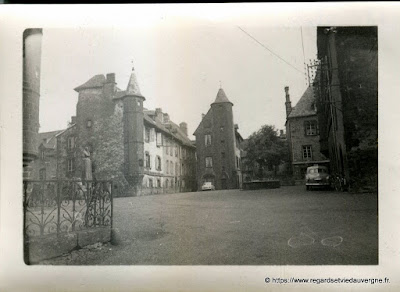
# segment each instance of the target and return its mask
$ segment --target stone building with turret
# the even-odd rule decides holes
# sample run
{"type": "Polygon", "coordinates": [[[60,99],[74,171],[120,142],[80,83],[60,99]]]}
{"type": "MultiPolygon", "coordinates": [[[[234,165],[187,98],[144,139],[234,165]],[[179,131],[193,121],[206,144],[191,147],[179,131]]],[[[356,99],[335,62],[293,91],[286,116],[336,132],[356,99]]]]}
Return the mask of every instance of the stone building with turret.
{"type": "Polygon", "coordinates": [[[133,69],[126,90],[119,89],[115,80],[115,74],[96,75],[83,84],[74,89],[78,94],[78,102],[76,108],[76,116],[72,117],[70,125],[67,129],[41,134],[42,139],[37,147],[42,151],[41,158],[36,164],[35,175],[37,179],[52,178],[82,178],[83,167],[82,158],[83,149],[89,149],[92,164],[93,178],[99,180],[114,180],[117,195],[140,195],[158,193],[191,191],[196,190],[195,167],[195,147],[187,135],[187,125],[184,121],[178,125],[171,121],[167,113],[163,113],[160,108],[153,111],[144,108],[145,97],[141,94],[135,74],[133,69]],[[46,165],[52,168],[46,169],[46,165]]]}
{"type": "Polygon", "coordinates": [[[194,133],[196,138],[197,168],[197,185],[200,188],[204,182],[210,182],[214,185],[216,189],[234,189],[241,188],[242,184],[241,163],[241,144],[243,140],[238,131],[238,125],[234,124],[232,107],[233,103],[229,101],[223,89],[220,88],[215,99],[206,115],[204,115],[198,127],[194,133]]]}

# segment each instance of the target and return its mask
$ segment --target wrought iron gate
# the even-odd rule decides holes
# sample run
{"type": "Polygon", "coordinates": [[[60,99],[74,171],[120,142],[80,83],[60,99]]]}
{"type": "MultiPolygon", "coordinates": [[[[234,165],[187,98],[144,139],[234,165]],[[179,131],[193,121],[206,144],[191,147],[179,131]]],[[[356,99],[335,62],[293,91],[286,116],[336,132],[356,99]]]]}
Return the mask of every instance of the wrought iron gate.
{"type": "Polygon", "coordinates": [[[113,186],[112,181],[82,181],[60,180],[28,180],[23,182],[24,234],[25,238],[36,236],[41,236],[54,233],[58,234],[72,232],[89,228],[104,226],[110,226],[112,229],[113,217],[113,186]]]}

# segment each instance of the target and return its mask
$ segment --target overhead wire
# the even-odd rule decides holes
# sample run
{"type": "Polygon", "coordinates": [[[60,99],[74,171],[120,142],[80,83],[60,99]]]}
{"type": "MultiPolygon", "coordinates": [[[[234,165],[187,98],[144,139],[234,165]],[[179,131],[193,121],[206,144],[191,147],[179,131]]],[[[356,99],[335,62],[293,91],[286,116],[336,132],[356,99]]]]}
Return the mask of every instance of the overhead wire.
{"type": "Polygon", "coordinates": [[[305,54],[304,44],[303,40],[303,36],[302,27],[300,27],[301,35],[302,50],[303,54],[304,69],[304,73],[307,86],[309,82],[310,84],[310,81],[308,77],[307,79],[308,74],[306,65],[305,54]]]}
{"type": "Polygon", "coordinates": [[[304,73],[299,69],[293,65],[291,64],[283,58],[274,52],[265,45],[259,41],[254,37],[246,31],[239,26],[237,26],[241,31],[260,45],[267,50],[276,57],[294,69],[303,75],[304,73]]]}

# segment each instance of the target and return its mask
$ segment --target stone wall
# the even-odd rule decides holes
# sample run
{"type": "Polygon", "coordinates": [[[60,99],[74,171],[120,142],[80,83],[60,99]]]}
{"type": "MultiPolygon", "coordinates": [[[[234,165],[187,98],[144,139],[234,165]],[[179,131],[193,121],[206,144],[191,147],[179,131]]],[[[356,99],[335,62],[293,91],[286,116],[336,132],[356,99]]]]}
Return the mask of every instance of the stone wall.
{"type": "Polygon", "coordinates": [[[124,171],[124,155],[123,132],[123,115],[122,102],[118,101],[115,106],[113,115],[102,117],[104,118],[98,120],[96,135],[92,138],[93,148],[93,173],[95,178],[99,180],[112,180],[114,183],[115,196],[119,196],[130,195],[126,193],[128,183],[125,178],[124,171]]]}
{"type": "Polygon", "coordinates": [[[291,146],[292,154],[292,162],[296,162],[319,161],[324,160],[327,158],[322,154],[320,152],[319,135],[314,135],[310,136],[305,134],[305,127],[304,125],[305,121],[314,121],[318,122],[316,116],[309,117],[293,118],[289,120],[290,126],[290,133],[292,148],[291,146]],[[303,146],[307,145],[312,145],[312,158],[308,160],[303,159],[303,146]]]}
{"type": "Polygon", "coordinates": [[[77,249],[99,242],[103,243],[111,241],[111,227],[99,227],[86,230],[61,234],[53,234],[35,237],[24,242],[24,260],[27,265],[38,264],[40,261],[57,257],[77,249]]]}

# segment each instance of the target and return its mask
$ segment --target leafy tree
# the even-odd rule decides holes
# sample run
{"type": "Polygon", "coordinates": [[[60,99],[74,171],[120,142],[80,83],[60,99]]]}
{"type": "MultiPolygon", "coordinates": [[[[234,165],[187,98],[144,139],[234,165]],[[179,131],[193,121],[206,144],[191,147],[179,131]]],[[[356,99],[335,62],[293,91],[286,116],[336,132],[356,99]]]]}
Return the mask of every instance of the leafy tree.
{"type": "Polygon", "coordinates": [[[245,146],[246,156],[246,164],[251,167],[258,165],[260,170],[267,168],[269,165],[274,166],[275,172],[276,175],[276,167],[282,163],[288,160],[288,148],[286,142],[278,136],[277,131],[274,126],[268,125],[263,125],[261,129],[254,133],[249,137],[245,146]]]}

